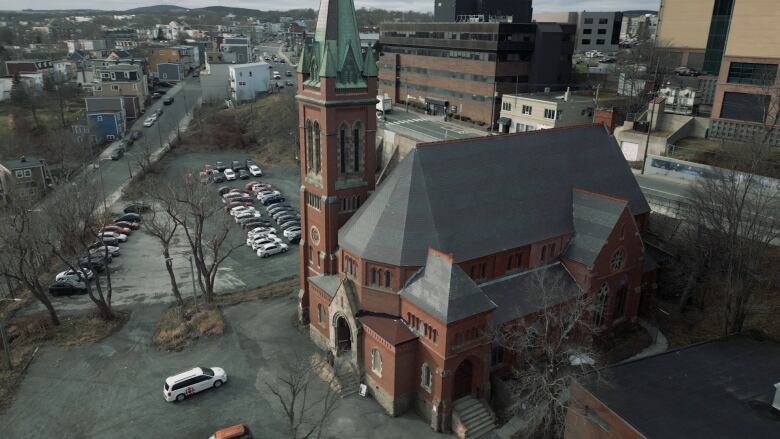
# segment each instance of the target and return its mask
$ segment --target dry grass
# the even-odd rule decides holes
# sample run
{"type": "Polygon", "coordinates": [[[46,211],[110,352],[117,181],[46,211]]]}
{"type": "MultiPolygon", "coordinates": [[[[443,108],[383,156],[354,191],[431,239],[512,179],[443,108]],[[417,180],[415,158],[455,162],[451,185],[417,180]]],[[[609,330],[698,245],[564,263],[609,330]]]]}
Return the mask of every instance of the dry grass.
{"type": "Polygon", "coordinates": [[[80,345],[97,342],[103,339],[116,331],[127,321],[128,313],[116,313],[116,318],[111,321],[104,321],[93,313],[75,316],[61,317],[61,324],[55,327],[51,323],[47,314],[42,313],[27,317],[15,319],[7,325],[7,332],[9,340],[13,370],[7,370],[4,357],[0,367],[0,411],[10,405],[27,368],[33,359],[35,353],[42,346],[49,343],[68,349],[80,345]]]}
{"type": "Polygon", "coordinates": [[[197,308],[190,304],[185,306],[183,310],[175,305],[164,312],[153,336],[153,343],[159,350],[174,351],[179,351],[185,348],[193,341],[203,336],[218,336],[224,334],[225,324],[220,308],[216,306],[209,306],[202,308],[197,308]]]}
{"type": "Polygon", "coordinates": [[[283,297],[289,294],[298,288],[299,283],[298,276],[293,276],[262,287],[250,290],[239,292],[218,295],[215,300],[221,305],[233,305],[249,301],[279,297],[283,297]]]}

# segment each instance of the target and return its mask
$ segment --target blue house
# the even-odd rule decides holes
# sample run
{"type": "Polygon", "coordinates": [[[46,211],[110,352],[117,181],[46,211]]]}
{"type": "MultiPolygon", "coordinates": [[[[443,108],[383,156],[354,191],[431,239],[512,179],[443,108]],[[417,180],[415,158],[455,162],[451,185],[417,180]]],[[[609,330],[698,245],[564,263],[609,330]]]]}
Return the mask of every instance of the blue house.
{"type": "Polygon", "coordinates": [[[97,145],[120,139],[124,136],[126,129],[126,112],[124,106],[124,101],[120,95],[115,97],[91,97],[85,98],[87,114],[86,116],[91,140],[97,145]]]}

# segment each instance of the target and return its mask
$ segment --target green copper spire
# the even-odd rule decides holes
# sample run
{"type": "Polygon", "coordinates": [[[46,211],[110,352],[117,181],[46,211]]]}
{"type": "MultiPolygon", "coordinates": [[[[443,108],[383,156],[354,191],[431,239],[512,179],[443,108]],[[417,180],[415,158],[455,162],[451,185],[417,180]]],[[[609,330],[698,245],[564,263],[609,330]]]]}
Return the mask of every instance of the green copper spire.
{"type": "Polygon", "coordinates": [[[324,44],[324,48],[320,57],[321,61],[319,71],[319,77],[336,77],[338,73],[336,61],[335,61],[333,52],[335,51],[330,48],[335,45],[335,41],[326,41],[324,44]]]}
{"type": "Polygon", "coordinates": [[[310,71],[311,59],[310,61],[311,56],[310,52],[307,48],[308,44],[303,44],[300,55],[298,64],[295,70],[299,73],[307,73],[310,71]]]}
{"type": "Polygon", "coordinates": [[[367,48],[365,59],[362,70],[365,77],[377,77],[378,75],[377,62],[373,46],[367,48]]]}

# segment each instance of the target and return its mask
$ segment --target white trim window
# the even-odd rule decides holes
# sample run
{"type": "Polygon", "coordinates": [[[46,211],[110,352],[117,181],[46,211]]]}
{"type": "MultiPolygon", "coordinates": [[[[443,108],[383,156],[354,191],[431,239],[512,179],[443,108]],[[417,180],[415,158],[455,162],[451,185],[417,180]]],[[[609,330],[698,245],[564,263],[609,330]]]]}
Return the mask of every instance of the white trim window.
{"type": "Polygon", "coordinates": [[[371,349],[371,366],[372,370],[377,376],[382,377],[382,361],[380,351],[376,348],[371,349]]]}
{"type": "Polygon", "coordinates": [[[25,169],[23,173],[24,177],[28,177],[28,178],[32,176],[32,174],[31,169],[25,169]]]}
{"type": "Polygon", "coordinates": [[[521,112],[524,115],[531,115],[532,113],[532,106],[526,105],[522,105],[521,112]]]}
{"type": "Polygon", "coordinates": [[[432,383],[432,372],[430,368],[427,363],[423,363],[421,370],[421,386],[429,392],[431,391],[432,383]]]}

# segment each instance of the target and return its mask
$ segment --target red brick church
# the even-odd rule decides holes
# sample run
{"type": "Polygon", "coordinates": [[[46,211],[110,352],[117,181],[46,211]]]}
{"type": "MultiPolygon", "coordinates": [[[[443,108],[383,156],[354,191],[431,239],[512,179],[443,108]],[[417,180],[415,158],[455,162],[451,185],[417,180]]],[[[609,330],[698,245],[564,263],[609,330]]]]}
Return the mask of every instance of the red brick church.
{"type": "Polygon", "coordinates": [[[594,295],[598,308],[592,318],[605,327],[636,317],[640,305],[645,264],[642,237],[650,209],[619,148],[603,126],[588,126],[417,145],[376,187],[376,119],[377,65],[372,49],[362,54],[352,0],[321,0],[314,42],[304,48],[298,70],[301,181],[300,306],[301,319],[309,325],[311,337],[321,348],[332,353],[339,365],[351,368],[391,416],[415,409],[438,431],[450,431],[461,412],[490,398],[490,373],[508,368],[501,344],[488,335],[491,329],[536,313],[541,307],[530,286],[530,274],[540,270],[566,279],[558,298],[561,302],[583,294],[594,295]]]}

